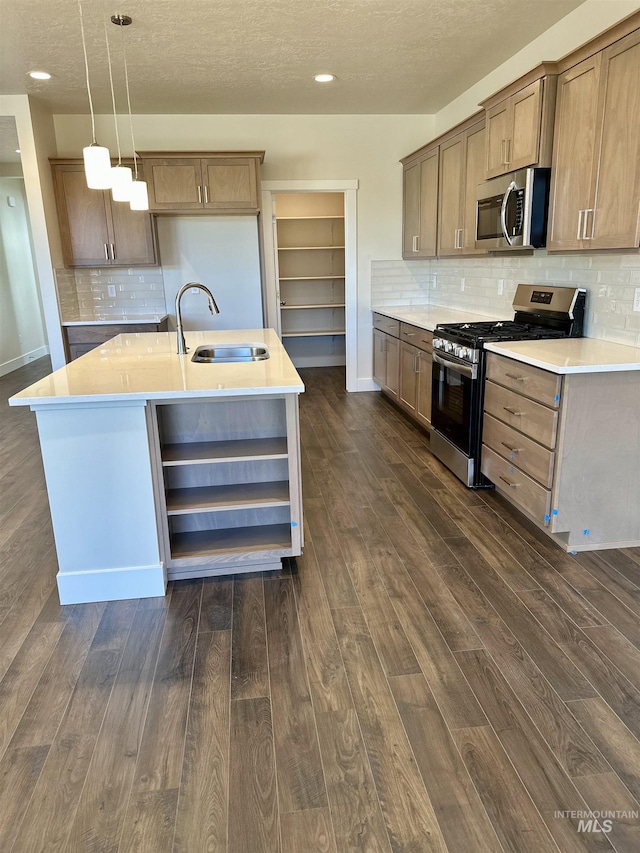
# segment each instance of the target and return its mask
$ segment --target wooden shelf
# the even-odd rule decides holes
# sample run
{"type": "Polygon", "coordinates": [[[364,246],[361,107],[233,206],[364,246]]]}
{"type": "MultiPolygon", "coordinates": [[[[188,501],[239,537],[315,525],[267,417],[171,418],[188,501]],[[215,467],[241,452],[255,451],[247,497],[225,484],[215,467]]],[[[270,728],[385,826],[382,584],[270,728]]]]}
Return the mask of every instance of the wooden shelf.
{"type": "Polygon", "coordinates": [[[280,306],[281,310],[309,309],[346,308],[345,303],[314,303],[316,304],[282,305],[280,306]]]}
{"type": "Polygon", "coordinates": [[[238,461],[247,461],[259,459],[272,459],[287,458],[287,441],[284,437],[250,439],[208,442],[195,442],[164,445],[162,449],[162,463],[164,467],[184,465],[212,463],[222,463],[238,461]]]}
{"type": "Polygon", "coordinates": [[[246,483],[217,486],[171,489],[166,492],[166,501],[168,516],[204,512],[213,512],[230,510],[284,506],[290,505],[288,480],[269,482],[246,483]]]}
{"type": "Polygon", "coordinates": [[[345,215],[311,215],[309,216],[276,216],[276,221],[285,221],[308,220],[326,220],[330,219],[339,220],[343,220],[345,215]]]}
{"type": "Polygon", "coordinates": [[[342,280],[346,277],[343,275],[331,275],[327,276],[299,276],[283,277],[279,277],[279,281],[296,281],[315,280],[319,281],[328,280],[342,280]]]}
{"type": "Polygon", "coordinates": [[[202,530],[179,533],[171,535],[171,551],[172,559],[183,559],[197,557],[248,552],[273,552],[273,556],[286,555],[291,549],[291,528],[289,524],[277,524],[210,530],[202,530]]]}
{"type": "Polygon", "coordinates": [[[345,330],[335,329],[337,330],[312,330],[304,331],[282,332],[282,338],[299,337],[309,337],[342,336],[346,334],[345,330]]]}
{"type": "Polygon", "coordinates": [[[279,246],[277,251],[307,251],[320,250],[324,251],[329,250],[344,250],[346,246],[342,245],[336,245],[332,246],[289,246],[285,247],[279,246]]]}

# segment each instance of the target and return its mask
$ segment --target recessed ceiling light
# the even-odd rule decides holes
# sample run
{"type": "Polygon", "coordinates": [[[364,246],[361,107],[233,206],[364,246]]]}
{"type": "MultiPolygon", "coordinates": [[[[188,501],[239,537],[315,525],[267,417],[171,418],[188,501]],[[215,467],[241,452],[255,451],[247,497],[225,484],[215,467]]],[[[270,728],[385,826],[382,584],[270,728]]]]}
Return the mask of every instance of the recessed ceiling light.
{"type": "Polygon", "coordinates": [[[332,74],[325,73],[327,74],[319,74],[314,76],[314,81],[321,83],[330,82],[334,80],[335,76],[332,74]]]}
{"type": "Polygon", "coordinates": [[[41,80],[50,80],[52,75],[46,72],[42,71],[33,71],[29,72],[29,76],[34,79],[41,80]]]}

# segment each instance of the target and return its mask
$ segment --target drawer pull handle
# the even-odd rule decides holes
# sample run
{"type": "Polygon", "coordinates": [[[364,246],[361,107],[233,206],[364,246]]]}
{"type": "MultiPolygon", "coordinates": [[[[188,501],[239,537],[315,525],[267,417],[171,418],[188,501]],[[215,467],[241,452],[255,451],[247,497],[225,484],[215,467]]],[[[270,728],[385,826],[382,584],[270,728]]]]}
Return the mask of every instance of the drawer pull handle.
{"type": "Polygon", "coordinates": [[[405,332],[403,333],[405,337],[411,337],[415,336],[416,333],[412,332],[405,332]]]}
{"type": "Polygon", "coordinates": [[[521,452],[522,449],[520,448],[510,446],[510,445],[503,441],[503,442],[500,443],[505,447],[511,452],[514,453],[521,452]]]}
{"type": "Polygon", "coordinates": [[[525,381],[526,377],[522,376],[520,376],[510,373],[505,373],[506,376],[517,381],[525,381]]]}
{"type": "Polygon", "coordinates": [[[521,416],[525,413],[524,412],[520,412],[513,409],[509,407],[504,407],[503,405],[503,409],[509,413],[515,416],[521,416]]]}
{"type": "Polygon", "coordinates": [[[505,482],[509,487],[516,488],[518,484],[511,481],[510,481],[501,475],[499,475],[499,478],[505,482]]]}

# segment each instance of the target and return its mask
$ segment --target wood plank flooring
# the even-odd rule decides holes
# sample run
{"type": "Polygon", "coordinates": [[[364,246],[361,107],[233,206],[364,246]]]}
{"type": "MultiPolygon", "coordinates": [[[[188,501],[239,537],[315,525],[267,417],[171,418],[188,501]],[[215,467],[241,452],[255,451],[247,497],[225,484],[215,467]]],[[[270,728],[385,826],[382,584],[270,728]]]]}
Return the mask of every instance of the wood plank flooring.
{"type": "Polygon", "coordinates": [[[567,556],[494,492],[469,492],[430,455],[428,438],[377,393],[345,394],[343,369],[301,370],[308,391],[300,397],[306,546],[304,555],[270,575],[174,582],[165,598],[59,607],[55,583],[56,559],[34,414],[6,406],[6,398],[49,371],[45,358],[0,379],[0,850],[4,853],[133,853],[501,853],[640,850],[640,548],[567,556]],[[609,827],[579,822],[588,809],[618,812],[609,827]]]}

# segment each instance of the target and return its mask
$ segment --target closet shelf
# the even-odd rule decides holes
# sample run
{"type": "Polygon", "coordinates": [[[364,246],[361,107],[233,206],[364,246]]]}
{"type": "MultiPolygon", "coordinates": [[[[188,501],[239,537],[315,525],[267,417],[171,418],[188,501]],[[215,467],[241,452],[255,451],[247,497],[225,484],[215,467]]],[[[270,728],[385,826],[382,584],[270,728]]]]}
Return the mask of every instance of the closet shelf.
{"type": "Polygon", "coordinates": [[[338,336],[344,336],[347,332],[343,329],[334,329],[330,330],[312,330],[302,331],[282,332],[282,338],[301,337],[315,337],[338,336]]]}
{"type": "Polygon", "coordinates": [[[276,221],[293,221],[300,220],[298,221],[309,220],[343,220],[345,215],[309,215],[307,216],[276,216],[276,221]]]}
{"type": "Polygon", "coordinates": [[[299,276],[279,277],[279,281],[298,281],[313,280],[317,281],[338,280],[344,280],[345,276],[343,275],[330,275],[328,276],[299,276]]]}
{"type": "Polygon", "coordinates": [[[281,310],[308,309],[315,309],[338,308],[346,308],[345,303],[315,303],[311,304],[295,304],[282,305],[280,306],[281,310]]]}
{"type": "Polygon", "coordinates": [[[333,245],[329,246],[279,246],[277,251],[309,251],[320,250],[324,251],[331,250],[344,250],[346,246],[342,245],[333,245]]]}

